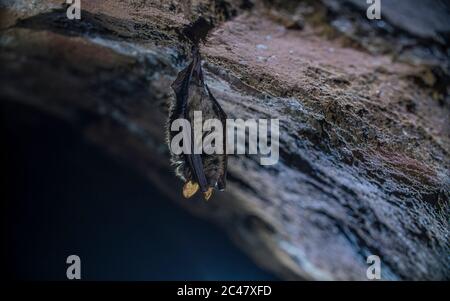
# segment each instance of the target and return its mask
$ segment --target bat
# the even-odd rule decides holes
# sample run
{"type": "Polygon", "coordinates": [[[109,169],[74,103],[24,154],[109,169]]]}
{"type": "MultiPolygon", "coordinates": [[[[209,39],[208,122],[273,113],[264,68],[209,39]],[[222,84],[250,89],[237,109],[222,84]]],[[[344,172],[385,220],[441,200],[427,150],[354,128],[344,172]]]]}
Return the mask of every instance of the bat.
{"type": "MultiPolygon", "coordinates": [[[[176,175],[185,182],[182,193],[185,198],[190,198],[200,189],[206,201],[211,198],[214,188],[216,188],[222,191],[226,188],[227,157],[225,149],[226,147],[226,114],[205,83],[201,63],[202,59],[198,46],[193,46],[192,51],[192,60],[188,66],[179,73],[176,80],[171,84],[176,96],[169,112],[169,125],[176,119],[185,119],[190,122],[192,131],[190,136],[192,140],[190,144],[191,150],[190,154],[185,154],[177,155],[172,152],[171,162],[175,167],[176,175]],[[194,121],[194,111],[201,111],[205,119],[217,119],[221,121],[223,130],[223,138],[222,145],[224,149],[221,154],[195,154],[193,150],[195,142],[195,136],[192,129],[194,121]]],[[[169,132],[168,136],[170,142],[174,135],[168,126],[169,132]]],[[[202,138],[210,133],[202,133],[202,138]]]]}

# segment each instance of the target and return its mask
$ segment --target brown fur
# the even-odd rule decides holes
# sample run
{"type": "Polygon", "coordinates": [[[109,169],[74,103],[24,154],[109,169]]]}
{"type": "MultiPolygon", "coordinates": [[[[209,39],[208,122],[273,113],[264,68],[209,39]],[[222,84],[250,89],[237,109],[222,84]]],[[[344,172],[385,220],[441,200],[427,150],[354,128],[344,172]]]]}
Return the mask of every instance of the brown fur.
{"type": "MultiPolygon", "coordinates": [[[[201,58],[198,49],[194,49],[192,62],[184,69],[179,74],[177,78],[172,85],[176,95],[175,101],[171,105],[169,116],[168,134],[167,135],[169,144],[175,133],[170,132],[170,126],[173,121],[179,118],[183,118],[189,120],[193,129],[194,111],[202,111],[203,122],[207,119],[218,119],[222,122],[224,133],[223,147],[226,147],[225,135],[226,131],[226,115],[204,82],[203,74],[201,66],[201,58]]],[[[210,187],[214,188],[218,187],[221,191],[225,188],[226,182],[227,156],[224,150],[224,154],[178,155],[172,154],[172,162],[175,166],[176,174],[185,182],[191,181],[200,184],[200,188],[203,193],[206,193],[210,187]]],[[[204,138],[209,133],[204,133],[204,138]]]]}

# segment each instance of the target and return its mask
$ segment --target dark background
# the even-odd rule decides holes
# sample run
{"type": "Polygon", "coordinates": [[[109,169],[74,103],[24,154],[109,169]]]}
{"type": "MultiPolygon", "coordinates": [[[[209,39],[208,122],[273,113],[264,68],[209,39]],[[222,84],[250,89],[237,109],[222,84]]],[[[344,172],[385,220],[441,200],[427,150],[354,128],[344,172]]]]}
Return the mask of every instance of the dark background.
{"type": "Polygon", "coordinates": [[[66,257],[72,254],[80,256],[82,280],[91,280],[271,280],[273,276],[261,270],[230,242],[228,238],[216,227],[190,215],[163,197],[141,176],[117,162],[98,148],[86,142],[77,130],[58,120],[27,107],[13,105],[3,102],[1,109],[2,150],[5,195],[2,199],[2,257],[3,261],[2,278],[19,280],[66,280],[66,257]]]}

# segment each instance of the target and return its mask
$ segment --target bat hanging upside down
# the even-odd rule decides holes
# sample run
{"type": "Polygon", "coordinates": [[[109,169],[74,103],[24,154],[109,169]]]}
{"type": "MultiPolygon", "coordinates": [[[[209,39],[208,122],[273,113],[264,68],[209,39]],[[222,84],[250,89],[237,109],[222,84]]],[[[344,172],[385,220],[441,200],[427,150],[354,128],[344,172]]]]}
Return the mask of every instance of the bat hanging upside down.
{"type": "MultiPolygon", "coordinates": [[[[227,116],[218,103],[205,83],[201,65],[201,56],[198,47],[194,45],[192,53],[192,62],[178,74],[178,76],[172,85],[176,98],[170,109],[168,133],[169,144],[175,134],[171,130],[172,121],[179,119],[186,119],[191,125],[190,145],[191,151],[187,154],[183,154],[177,155],[172,152],[172,162],[176,167],[176,173],[185,183],[183,187],[183,197],[190,198],[200,189],[206,201],[212,196],[214,188],[224,191],[226,184],[227,162],[227,156],[225,151],[226,145],[226,122],[227,116]],[[195,143],[195,136],[193,132],[194,124],[194,111],[201,111],[204,119],[216,119],[221,121],[223,130],[223,138],[222,145],[224,149],[221,153],[205,154],[206,153],[196,154],[193,151],[195,143]]],[[[202,132],[202,138],[209,134],[202,132]]]]}

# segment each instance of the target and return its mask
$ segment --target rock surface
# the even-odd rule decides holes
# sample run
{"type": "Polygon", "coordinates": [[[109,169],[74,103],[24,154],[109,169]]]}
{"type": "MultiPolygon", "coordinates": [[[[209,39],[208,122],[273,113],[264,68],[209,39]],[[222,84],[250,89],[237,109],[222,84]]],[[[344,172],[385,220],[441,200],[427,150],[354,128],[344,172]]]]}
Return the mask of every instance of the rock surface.
{"type": "Polygon", "coordinates": [[[23,106],[32,107],[66,121],[84,133],[89,140],[102,146],[124,163],[141,171],[161,191],[185,208],[222,226],[257,263],[285,279],[339,280],[346,279],[366,280],[367,255],[376,254],[382,259],[382,279],[449,279],[449,166],[450,133],[449,122],[448,81],[428,65],[394,60],[394,52],[379,53],[351,44],[337,31],[331,37],[323,31],[331,26],[324,14],[329,8],[325,5],[303,1],[290,13],[286,12],[283,1],[252,2],[248,1],[101,1],[82,2],[82,20],[68,20],[60,1],[8,1],[1,6],[0,61],[0,92],[2,111],[17,110],[23,106]],[[169,85],[189,59],[190,45],[182,30],[201,15],[214,27],[201,47],[207,84],[230,118],[280,118],[280,163],[263,168],[254,156],[234,156],[230,159],[227,192],[216,194],[210,202],[181,199],[181,182],[174,177],[164,136],[168,106],[174,95],[169,85]],[[291,26],[293,18],[302,26],[291,26]]]}

